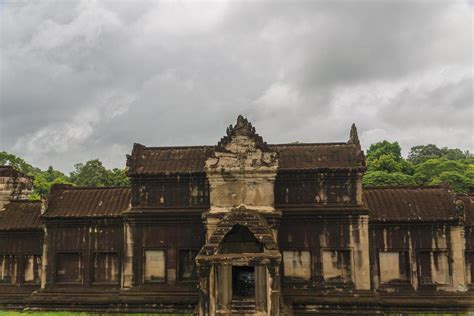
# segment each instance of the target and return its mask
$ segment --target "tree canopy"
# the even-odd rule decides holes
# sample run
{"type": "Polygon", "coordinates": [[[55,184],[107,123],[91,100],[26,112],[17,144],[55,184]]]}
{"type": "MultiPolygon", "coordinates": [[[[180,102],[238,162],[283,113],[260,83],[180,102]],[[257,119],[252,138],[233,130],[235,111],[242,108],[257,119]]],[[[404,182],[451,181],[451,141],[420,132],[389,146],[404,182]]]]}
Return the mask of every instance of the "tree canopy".
{"type": "Polygon", "coordinates": [[[446,147],[440,148],[432,144],[415,146],[411,148],[407,160],[401,156],[401,146],[396,142],[391,143],[385,140],[384,141],[372,144],[367,151],[367,171],[364,177],[364,185],[368,186],[387,185],[426,185],[445,184],[449,185],[457,192],[465,192],[474,190],[474,158],[468,152],[464,152],[459,149],[451,149],[446,147]]]}
{"type": "Polygon", "coordinates": [[[469,151],[463,152],[459,149],[450,149],[446,147],[440,148],[433,144],[429,144],[427,145],[420,145],[412,147],[409,152],[407,160],[414,164],[419,164],[425,162],[426,160],[438,158],[445,158],[449,160],[461,160],[470,157],[469,151]]]}
{"type": "Polygon", "coordinates": [[[402,160],[401,152],[401,148],[398,142],[390,142],[384,139],[383,141],[372,144],[367,151],[366,156],[368,162],[372,162],[378,159],[382,156],[386,156],[392,157],[393,160],[398,161],[402,160]]]}
{"type": "Polygon", "coordinates": [[[80,186],[89,186],[93,187],[110,186],[129,186],[129,179],[126,174],[126,169],[115,168],[110,170],[104,167],[101,161],[97,159],[90,160],[84,163],[79,163],[74,165],[74,171],[67,175],[55,169],[51,165],[46,171],[32,166],[21,158],[3,151],[0,154],[0,165],[10,165],[19,171],[34,177],[34,189],[33,193],[29,198],[33,200],[40,199],[46,196],[49,192],[52,185],[58,183],[65,183],[80,186]]]}

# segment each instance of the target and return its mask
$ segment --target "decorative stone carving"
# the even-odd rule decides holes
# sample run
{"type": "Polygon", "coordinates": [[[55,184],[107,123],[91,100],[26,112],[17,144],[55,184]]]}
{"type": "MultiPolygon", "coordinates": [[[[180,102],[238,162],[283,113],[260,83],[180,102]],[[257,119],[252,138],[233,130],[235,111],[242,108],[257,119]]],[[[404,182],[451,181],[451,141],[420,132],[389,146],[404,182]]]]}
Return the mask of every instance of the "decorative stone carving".
{"type": "Polygon", "coordinates": [[[216,147],[214,153],[206,161],[205,167],[210,186],[210,194],[211,212],[226,212],[233,208],[244,206],[249,209],[266,212],[273,212],[274,194],[274,186],[278,165],[278,156],[276,152],[271,151],[261,137],[256,133],[255,129],[247,119],[239,116],[235,126],[230,125],[227,130],[227,135],[223,137],[216,147]]]}

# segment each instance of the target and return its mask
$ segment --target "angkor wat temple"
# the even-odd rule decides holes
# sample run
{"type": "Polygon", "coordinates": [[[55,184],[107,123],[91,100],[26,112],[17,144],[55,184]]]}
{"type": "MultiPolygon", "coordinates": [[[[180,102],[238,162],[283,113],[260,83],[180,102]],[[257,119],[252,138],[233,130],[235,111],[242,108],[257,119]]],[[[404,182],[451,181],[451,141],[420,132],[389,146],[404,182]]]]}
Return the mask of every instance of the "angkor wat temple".
{"type": "Polygon", "coordinates": [[[228,128],[226,134],[215,146],[152,147],[135,144],[126,162],[132,187],[76,187],[55,184],[45,202],[27,201],[33,179],[7,166],[0,167],[0,309],[78,310],[91,311],[183,312],[204,315],[297,315],[301,314],[401,312],[419,311],[458,312],[474,309],[474,195],[455,195],[447,186],[414,187],[362,187],[362,180],[366,168],[365,157],[354,125],[347,142],[327,143],[267,144],[246,119],[239,116],[236,125],[228,128]]]}

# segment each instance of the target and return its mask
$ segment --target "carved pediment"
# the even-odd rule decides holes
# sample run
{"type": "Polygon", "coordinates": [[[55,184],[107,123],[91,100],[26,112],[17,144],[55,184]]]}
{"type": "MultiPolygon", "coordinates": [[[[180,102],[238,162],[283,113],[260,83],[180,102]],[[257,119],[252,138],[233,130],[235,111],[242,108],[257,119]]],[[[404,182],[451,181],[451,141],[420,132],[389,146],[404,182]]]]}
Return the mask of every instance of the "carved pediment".
{"type": "Polygon", "coordinates": [[[270,149],[260,136],[256,132],[254,127],[244,117],[239,116],[235,126],[228,126],[227,135],[223,137],[216,147],[212,155],[206,160],[205,167],[210,187],[210,193],[211,211],[228,211],[232,208],[241,205],[268,212],[274,211],[273,204],[274,184],[278,167],[278,154],[270,149]]]}
{"type": "Polygon", "coordinates": [[[224,170],[228,171],[233,170],[252,170],[259,167],[276,168],[278,161],[277,153],[271,150],[269,147],[257,133],[251,123],[243,116],[239,115],[235,126],[230,125],[227,129],[227,135],[223,137],[215,148],[213,155],[209,157],[206,163],[206,167],[207,171],[213,170],[224,170]]]}
{"type": "Polygon", "coordinates": [[[270,150],[266,142],[264,142],[262,137],[256,133],[255,129],[249,121],[241,115],[239,115],[235,126],[231,125],[230,124],[226,131],[226,136],[222,137],[218,143],[215,149],[217,151],[227,151],[227,146],[231,143],[233,138],[240,136],[247,137],[255,142],[255,146],[263,151],[270,151],[270,150]]]}

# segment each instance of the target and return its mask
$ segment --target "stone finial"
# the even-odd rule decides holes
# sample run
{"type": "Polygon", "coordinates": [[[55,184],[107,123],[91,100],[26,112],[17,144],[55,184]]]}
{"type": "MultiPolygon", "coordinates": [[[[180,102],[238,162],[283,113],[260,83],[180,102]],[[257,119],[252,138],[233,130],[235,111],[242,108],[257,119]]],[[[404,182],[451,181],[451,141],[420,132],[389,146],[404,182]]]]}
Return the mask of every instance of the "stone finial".
{"type": "Polygon", "coordinates": [[[355,145],[359,152],[358,159],[360,165],[365,166],[366,166],[365,156],[363,151],[362,151],[357,129],[355,123],[353,123],[351,127],[349,139],[347,143],[350,144],[355,145]]]}
{"type": "Polygon", "coordinates": [[[218,144],[216,148],[219,150],[224,150],[226,145],[230,143],[232,137],[237,136],[246,136],[254,139],[258,147],[263,150],[269,150],[267,144],[263,141],[262,137],[257,134],[255,129],[252,125],[246,118],[241,115],[239,115],[236,122],[235,126],[231,125],[226,129],[226,136],[222,137],[218,144]]]}
{"type": "Polygon", "coordinates": [[[357,146],[358,148],[362,147],[360,145],[360,143],[357,130],[355,123],[353,123],[351,127],[349,141],[348,139],[348,144],[352,144],[357,146]]]}

